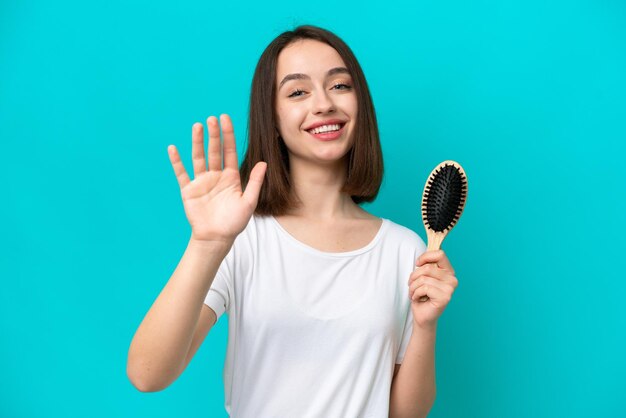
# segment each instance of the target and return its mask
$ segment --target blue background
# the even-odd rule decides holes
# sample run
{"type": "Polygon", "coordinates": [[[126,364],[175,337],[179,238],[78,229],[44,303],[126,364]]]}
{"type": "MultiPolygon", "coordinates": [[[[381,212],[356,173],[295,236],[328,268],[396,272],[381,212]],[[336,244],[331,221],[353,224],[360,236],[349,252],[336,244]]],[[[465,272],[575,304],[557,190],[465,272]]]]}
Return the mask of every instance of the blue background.
{"type": "Polygon", "coordinates": [[[436,163],[450,158],[461,163],[469,176],[469,196],[464,214],[442,246],[455,267],[460,284],[439,323],[436,357],[438,397],[429,417],[625,417],[626,320],[622,235],[625,231],[624,142],[626,135],[626,5],[620,1],[449,1],[389,2],[367,5],[355,0],[338,3],[290,2],[186,2],[118,1],[68,2],[3,0],[0,4],[0,99],[1,177],[0,417],[224,417],[222,372],[227,336],[227,316],[218,322],[183,375],[162,393],[141,393],[132,386],[125,373],[127,351],[134,332],[180,260],[190,234],[166,147],[175,143],[190,169],[191,125],[226,112],[233,117],[241,157],[245,146],[249,87],[255,64],[265,46],[281,31],[309,22],[333,30],[347,41],[364,67],[377,109],[387,172],[378,200],[365,209],[411,228],[426,239],[419,211],[424,181],[436,163]]]}

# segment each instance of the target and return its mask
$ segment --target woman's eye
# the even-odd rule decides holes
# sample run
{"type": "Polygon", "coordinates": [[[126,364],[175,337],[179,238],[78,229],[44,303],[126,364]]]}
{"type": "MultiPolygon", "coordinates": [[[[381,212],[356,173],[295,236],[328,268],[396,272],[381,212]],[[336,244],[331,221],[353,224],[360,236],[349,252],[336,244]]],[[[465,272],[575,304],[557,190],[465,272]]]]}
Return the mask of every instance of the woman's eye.
{"type": "Polygon", "coordinates": [[[298,89],[294,91],[287,97],[298,97],[305,93],[303,90],[298,89]]]}
{"type": "Polygon", "coordinates": [[[334,85],[333,88],[335,88],[339,90],[347,90],[351,89],[351,86],[347,84],[343,83],[338,83],[334,85]]]}

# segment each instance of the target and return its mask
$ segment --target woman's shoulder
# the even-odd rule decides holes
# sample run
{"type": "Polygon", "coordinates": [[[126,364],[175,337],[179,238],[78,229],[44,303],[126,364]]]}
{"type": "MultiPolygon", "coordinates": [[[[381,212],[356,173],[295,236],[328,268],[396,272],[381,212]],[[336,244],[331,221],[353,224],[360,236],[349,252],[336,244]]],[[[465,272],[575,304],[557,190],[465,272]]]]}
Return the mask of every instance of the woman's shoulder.
{"type": "Polygon", "coordinates": [[[409,245],[413,245],[418,247],[422,247],[426,248],[426,245],[423,239],[412,229],[400,223],[395,222],[390,219],[384,218],[388,225],[388,234],[392,239],[401,241],[403,243],[409,245]]]}
{"type": "Polygon", "coordinates": [[[379,217],[366,211],[366,210],[360,207],[359,217],[364,220],[371,222],[375,224],[381,225],[381,231],[388,240],[397,242],[401,245],[409,245],[426,248],[426,246],[422,238],[412,229],[402,224],[385,217],[379,217]]]}

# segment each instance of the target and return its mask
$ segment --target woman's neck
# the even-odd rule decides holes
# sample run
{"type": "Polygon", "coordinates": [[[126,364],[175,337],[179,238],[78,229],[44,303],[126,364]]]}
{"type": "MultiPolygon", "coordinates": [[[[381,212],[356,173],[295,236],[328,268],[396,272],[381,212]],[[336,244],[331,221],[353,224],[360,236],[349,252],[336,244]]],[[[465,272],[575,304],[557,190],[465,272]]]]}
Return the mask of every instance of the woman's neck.
{"type": "Polygon", "coordinates": [[[350,219],[363,217],[364,211],[351,200],[350,196],[340,191],[346,179],[345,163],[322,165],[300,160],[296,161],[292,160],[290,166],[290,179],[293,192],[301,203],[297,208],[289,212],[290,216],[302,217],[311,220],[325,221],[343,219],[350,219]]]}

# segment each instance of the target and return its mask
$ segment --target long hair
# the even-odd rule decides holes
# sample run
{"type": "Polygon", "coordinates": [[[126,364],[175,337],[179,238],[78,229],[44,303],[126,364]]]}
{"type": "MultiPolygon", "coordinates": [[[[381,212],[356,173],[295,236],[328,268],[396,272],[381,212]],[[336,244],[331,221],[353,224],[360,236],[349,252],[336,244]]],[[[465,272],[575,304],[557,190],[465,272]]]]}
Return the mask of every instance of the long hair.
{"type": "Polygon", "coordinates": [[[349,194],[355,203],[370,202],[376,198],[382,182],[384,167],[377,123],[373,104],[364,74],[354,54],[345,42],[331,32],[315,26],[305,25],[283,33],[274,39],[263,52],[257,64],[252,81],[248,126],[248,146],[240,170],[242,185],[246,186],[249,180],[250,171],[259,160],[267,162],[266,178],[261,189],[255,214],[260,215],[282,215],[296,207],[298,203],[291,191],[288,151],[284,142],[278,135],[276,108],[276,72],[278,56],[285,47],[298,40],[309,39],[326,43],[335,49],[344,61],[353,80],[358,109],[354,132],[354,143],[347,155],[346,180],[341,191],[349,194]]]}

